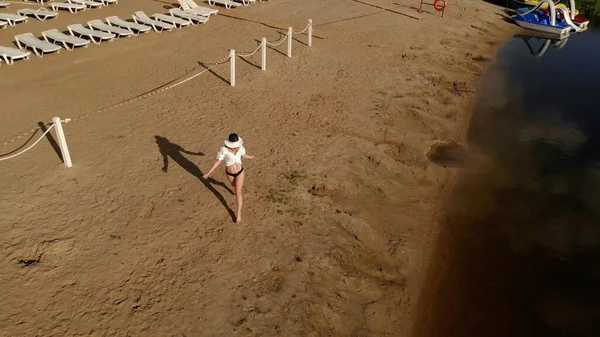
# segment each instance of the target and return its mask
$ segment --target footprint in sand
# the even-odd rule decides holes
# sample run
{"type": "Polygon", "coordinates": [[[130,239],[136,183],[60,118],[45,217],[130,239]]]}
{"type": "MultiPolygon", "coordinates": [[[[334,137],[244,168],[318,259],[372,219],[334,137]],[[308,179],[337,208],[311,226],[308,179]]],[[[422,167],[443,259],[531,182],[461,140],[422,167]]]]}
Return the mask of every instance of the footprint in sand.
{"type": "Polygon", "coordinates": [[[488,31],[490,30],[488,30],[484,28],[473,25],[470,25],[470,27],[475,29],[482,33],[487,34],[491,33],[488,31]]]}
{"type": "Polygon", "coordinates": [[[462,168],[468,156],[467,151],[454,141],[446,141],[442,142],[438,142],[430,146],[429,150],[426,155],[428,160],[435,164],[446,167],[462,168]]]}
{"type": "Polygon", "coordinates": [[[463,50],[476,50],[477,48],[477,44],[462,40],[458,39],[443,39],[440,43],[445,46],[447,46],[451,48],[463,50]]]}

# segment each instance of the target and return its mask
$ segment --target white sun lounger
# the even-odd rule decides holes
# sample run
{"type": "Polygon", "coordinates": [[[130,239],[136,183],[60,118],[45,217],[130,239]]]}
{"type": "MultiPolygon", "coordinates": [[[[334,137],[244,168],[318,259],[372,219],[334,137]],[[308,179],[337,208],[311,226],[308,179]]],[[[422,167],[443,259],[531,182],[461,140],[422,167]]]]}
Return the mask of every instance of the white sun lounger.
{"type": "MultiPolygon", "coordinates": [[[[219,4],[223,6],[227,9],[238,7],[243,5],[242,4],[228,0],[207,0],[209,4],[210,5],[214,6],[215,4],[219,4]]],[[[190,1],[187,2],[190,3],[190,1]]]]}
{"type": "Polygon", "coordinates": [[[88,0],[67,0],[69,3],[85,5],[86,7],[91,9],[96,8],[102,7],[104,3],[88,0]]]}
{"type": "Polygon", "coordinates": [[[81,10],[85,10],[86,9],[86,5],[71,3],[66,3],[54,2],[50,4],[53,11],[62,10],[67,10],[72,13],[75,13],[81,10]]]}
{"type": "Polygon", "coordinates": [[[6,22],[0,21],[0,29],[6,28],[8,25],[6,22]]]}
{"type": "Polygon", "coordinates": [[[195,24],[201,23],[205,23],[210,19],[206,16],[203,16],[194,14],[177,8],[169,9],[169,13],[173,16],[181,18],[190,20],[191,22],[195,24]]]}
{"type": "Polygon", "coordinates": [[[192,1],[191,3],[186,0],[178,0],[179,3],[183,11],[197,15],[204,16],[217,15],[218,11],[219,10],[210,8],[198,6],[195,2],[192,1]]]}
{"type": "Polygon", "coordinates": [[[117,4],[118,2],[118,0],[97,0],[99,1],[105,6],[107,6],[111,4],[117,4]]]}
{"type": "Polygon", "coordinates": [[[241,2],[242,4],[247,6],[252,3],[256,3],[256,0],[233,0],[231,1],[241,2]]]}
{"type": "Polygon", "coordinates": [[[27,21],[27,17],[15,14],[5,13],[0,13],[0,21],[2,21],[6,22],[11,26],[13,26],[18,23],[27,21]]]}
{"type": "Polygon", "coordinates": [[[145,14],[145,13],[141,11],[137,11],[132,15],[133,19],[136,23],[151,26],[155,31],[160,32],[164,30],[170,30],[174,28],[176,26],[152,19],[145,14]]]}
{"type": "Polygon", "coordinates": [[[41,33],[44,38],[47,42],[52,42],[59,45],[68,50],[72,50],[76,47],[86,47],[89,45],[89,41],[84,39],[79,38],[74,36],[64,34],[56,29],[53,29],[45,31],[41,33]]]}
{"type": "Polygon", "coordinates": [[[156,14],[152,15],[152,19],[154,19],[176,26],[174,27],[180,28],[191,25],[192,23],[190,19],[184,18],[186,19],[176,17],[171,15],[161,14],[156,14]]]}
{"type": "Polygon", "coordinates": [[[10,3],[0,1],[0,8],[5,8],[9,7],[10,3]]]}
{"type": "Polygon", "coordinates": [[[4,61],[5,63],[10,65],[14,63],[14,60],[23,59],[24,59],[28,60],[31,53],[30,52],[10,47],[6,47],[0,46],[0,59],[4,61]]]}
{"type": "Polygon", "coordinates": [[[109,25],[105,23],[100,20],[92,20],[88,22],[89,28],[96,31],[100,31],[109,33],[113,34],[117,37],[129,37],[134,34],[131,30],[118,27],[109,25]]]}
{"type": "Polygon", "coordinates": [[[60,52],[61,47],[43,40],[36,38],[33,34],[29,33],[17,35],[14,37],[18,47],[23,50],[28,48],[33,50],[37,56],[42,57],[44,53],[60,52]]]}
{"type": "Polygon", "coordinates": [[[95,44],[99,44],[103,41],[110,41],[114,40],[115,36],[114,34],[101,31],[95,31],[85,27],[80,24],[75,24],[67,26],[68,31],[74,36],[82,38],[84,37],[86,38],[95,44]]]}
{"type": "Polygon", "coordinates": [[[116,16],[111,16],[106,18],[106,20],[109,25],[118,27],[132,31],[133,33],[137,35],[137,34],[149,32],[152,28],[152,27],[131,22],[123,20],[116,16]]]}
{"type": "Polygon", "coordinates": [[[44,7],[40,7],[39,9],[22,9],[17,12],[19,15],[26,16],[32,16],[41,21],[48,19],[57,17],[59,14],[58,12],[52,11],[49,10],[44,7]]]}

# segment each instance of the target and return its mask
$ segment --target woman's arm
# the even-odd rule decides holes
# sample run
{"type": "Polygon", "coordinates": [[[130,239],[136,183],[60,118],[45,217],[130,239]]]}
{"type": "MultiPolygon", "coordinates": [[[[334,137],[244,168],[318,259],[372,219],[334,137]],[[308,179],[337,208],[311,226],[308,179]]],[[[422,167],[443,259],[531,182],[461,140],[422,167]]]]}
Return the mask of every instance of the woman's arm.
{"type": "Polygon", "coordinates": [[[220,164],[223,161],[221,160],[216,160],[212,167],[211,167],[207,173],[203,175],[203,179],[208,179],[208,178],[212,173],[220,164]]]}
{"type": "Polygon", "coordinates": [[[245,159],[253,159],[254,157],[254,155],[250,155],[244,154],[242,157],[245,159]]]}

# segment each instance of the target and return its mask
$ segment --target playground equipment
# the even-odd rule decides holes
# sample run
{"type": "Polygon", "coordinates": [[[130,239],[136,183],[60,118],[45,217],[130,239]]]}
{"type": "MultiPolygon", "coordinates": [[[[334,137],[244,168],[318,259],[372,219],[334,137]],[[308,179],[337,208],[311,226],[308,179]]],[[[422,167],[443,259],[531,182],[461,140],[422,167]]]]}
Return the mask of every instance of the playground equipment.
{"type": "Polygon", "coordinates": [[[512,17],[518,25],[524,28],[556,35],[561,39],[567,37],[572,27],[565,23],[557,22],[556,18],[557,18],[556,10],[552,1],[544,0],[532,9],[517,10],[517,14],[512,17]],[[548,14],[539,9],[547,3],[550,13],[548,14]]]}
{"type": "MultiPolygon", "coordinates": [[[[556,6],[557,15],[557,20],[562,23],[565,23],[572,27],[575,32],[586,30],[589,23],[589,19],[578,15],[579,11],[576,9],[575,0],[569,0],[569,6],[568,8],[563,4],[559,4],[563,6],[556,6]]],[[[549,14],[549,9],[542,6],[541,9],[543,11],[547,14],[549,14]]]]}
{"type": "Polygon", "coordinates": [[[576,16],[575,0],[570,0],[570,9],[562,7],[556,8],[553,2],[549,0],[544,0],[532,8],[517,8],[517,15],[512,16],[517,24],[525,28],[540,31],[557,34],[563,38],[567,36],[569,32],[580,32],[586,30],[590,20],[576,16]]]}
{"type": "MultiPolygon", "coordinates": [[[[542,0],[509,0],[509,1],[514,9],[521,8],[525,8],[527,7],[532,8],[536,6],[542,2],[542,0]]],[[[567,6],[565,4],[561,3],[561,0],[554,0],[551,2],[553,2],[555,9],[563,8],[567,9],[567,6]]],[[[547,5],[542,5],[541,9],[545,10],[549,10],[547,5]]],[[[580,12],[576,10],[576,16],[580,12]]]]}

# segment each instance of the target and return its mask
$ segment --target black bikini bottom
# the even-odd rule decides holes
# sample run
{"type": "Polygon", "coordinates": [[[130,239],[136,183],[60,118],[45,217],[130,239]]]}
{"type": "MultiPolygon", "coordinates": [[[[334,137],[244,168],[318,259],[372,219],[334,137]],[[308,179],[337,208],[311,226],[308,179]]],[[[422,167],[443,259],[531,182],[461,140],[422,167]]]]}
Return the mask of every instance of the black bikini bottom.
{"type": "Polygon", "coordinates": [[[226,174],[235,178],[236,177],[242,173],[244,169],[243,167],[236,173],[231,173],[226,171],[226,174]]]}

